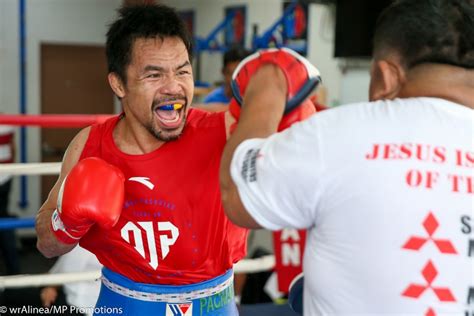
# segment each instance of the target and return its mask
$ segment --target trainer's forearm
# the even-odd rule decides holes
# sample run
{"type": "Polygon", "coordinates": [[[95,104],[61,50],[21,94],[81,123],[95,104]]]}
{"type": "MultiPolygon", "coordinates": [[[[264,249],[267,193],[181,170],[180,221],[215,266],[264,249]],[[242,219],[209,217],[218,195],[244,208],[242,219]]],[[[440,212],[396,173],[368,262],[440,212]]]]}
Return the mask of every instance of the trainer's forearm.
{"type": "Polygon", "coordinates": [[[55,209],[50,209],[42,208],[38,213],[36,217],[36,222],[35,226],[37,234],[37,248],[45,257],[49,258],[57,256],[62,255],[72,250],[77,244],[68,245],[61,242],[56,238],[54,234],[51,230],[51,216],[55,209]]]}
{"type": "Polygon", "coordinates": [[[239,144],[248,139],[255,138],[265,138],[276,132],[285,107],[287,89],[286,80],[281,70],[277,66],[268,65],[261,68],[252,78],[245,94],[238,125],[229,139],[224,149],[220,169],[220,179],[222,199],[227,216],[235,223],[239,225],[251,228],[257,228],[259,227],[246,211],[241,201],[236,187],[230,175],[230,165],[234,153],[239,144]]]}

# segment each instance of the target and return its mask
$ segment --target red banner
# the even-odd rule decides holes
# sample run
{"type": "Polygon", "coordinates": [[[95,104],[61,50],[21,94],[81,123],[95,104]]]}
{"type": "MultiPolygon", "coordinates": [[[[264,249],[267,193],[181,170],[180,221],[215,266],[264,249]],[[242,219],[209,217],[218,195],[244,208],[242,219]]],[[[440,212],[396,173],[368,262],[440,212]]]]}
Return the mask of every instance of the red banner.
{"type": "Polygon", "coordinates": [[[294,277],[295,277],[302,272],[302,265],[306,234],[306,230],[286,229],[280,231],[274,232],[274,248],[276,263],[275,268],[278,278],[278,290],[284,293],[288,293],[289,286],[294,277]]]}

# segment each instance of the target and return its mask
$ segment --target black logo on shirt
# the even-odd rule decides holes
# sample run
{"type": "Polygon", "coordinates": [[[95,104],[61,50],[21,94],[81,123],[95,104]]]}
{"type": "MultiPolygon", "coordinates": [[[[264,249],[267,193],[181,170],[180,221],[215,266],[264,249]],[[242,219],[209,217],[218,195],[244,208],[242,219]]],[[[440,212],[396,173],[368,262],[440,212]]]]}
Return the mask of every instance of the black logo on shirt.
{"type": "Polygon", "coordinates": [[[241,174],[243,179],[247,182],[254,182],[257,180],[256,167],[256,161],[258,157],[260,149],[250,149],[246,152],[245,157],[242,165],[241,174]]]}

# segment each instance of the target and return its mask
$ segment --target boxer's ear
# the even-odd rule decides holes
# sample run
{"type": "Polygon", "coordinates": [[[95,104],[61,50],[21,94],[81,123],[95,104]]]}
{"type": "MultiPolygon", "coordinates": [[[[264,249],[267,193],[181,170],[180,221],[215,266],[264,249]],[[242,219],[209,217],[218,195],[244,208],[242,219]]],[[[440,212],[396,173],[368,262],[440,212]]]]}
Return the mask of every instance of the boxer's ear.
{"type": "Polygon", "coordinates": [[[125,86],[122,80],[116,73],[112,72],[108,74],[108,78],[109,84],[114,92],[117,96],[117,97],[122,98],[125,96],[125,86]]]}

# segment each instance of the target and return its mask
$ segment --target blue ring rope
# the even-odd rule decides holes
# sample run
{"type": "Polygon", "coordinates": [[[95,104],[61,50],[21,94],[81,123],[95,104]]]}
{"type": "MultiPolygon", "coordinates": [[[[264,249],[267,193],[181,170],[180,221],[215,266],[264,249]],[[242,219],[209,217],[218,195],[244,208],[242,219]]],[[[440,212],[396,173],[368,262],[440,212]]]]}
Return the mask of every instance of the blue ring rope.
{"type": "Polygon", "coordinates": [[[5,230],[9,230],[21,228],[33,228],[35,225],[35,219],[34,217],[32,218],[19,218],[21,219],[13,218],[6,218],[0,219],[0,231],[5,230]]]}

